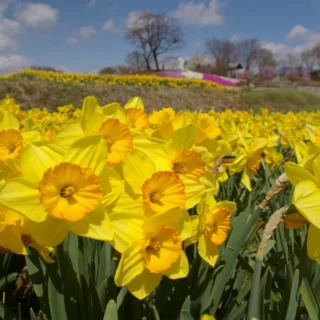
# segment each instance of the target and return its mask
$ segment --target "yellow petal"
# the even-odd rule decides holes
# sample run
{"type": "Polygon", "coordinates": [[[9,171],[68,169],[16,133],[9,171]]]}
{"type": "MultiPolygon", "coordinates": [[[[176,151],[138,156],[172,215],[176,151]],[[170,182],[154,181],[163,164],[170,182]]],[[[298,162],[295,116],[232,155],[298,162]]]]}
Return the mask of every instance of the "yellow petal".
{"type": "Polygon", "coordinates": [[[198,250],[200,257],[204,260],[210,265],[214,267],[219,256],[219,252],[218,247],[211,242],[206,238],[204,234],[199,235],[198,250]]]}
{"type": "Polygon", "coordinates": [[[115,274],[115,284],[118,286],[125,286],[129,283],[136,277],[142,273],[144,269],[144,265],[141,247],[140,243],[135,243],[124,251],[122,255],[115,274]]]}
{"type": "Polygon", "coordinates": [[[173,131],[171,140],[168,146],[168,154],[172,156],[174,156],[184,151],[190,150],[194,143],[197,132],[197,128],[194,124],[190,124],[185,126],[174,131],[173,131]]]}
{"type": "Polygon", "coordinates": [[[76,123],[69,126],[65,127],[59,132],[57,134],[54,138],[53,141],[60,146],[64,148],[69,148],[73,142],[83,136],[84,136],[84,134],[81,128],[80,124],[76,123]]]}
{"type": "Polygon", "coordinates": [[[178,230],[180,226],[181,228],[180,221],[187,218],[190,223],[190,219],[189,215],[185,215],[185,210],[181,210],[180,208],[176,207],[157,214],[154,214],[147,219],[143,224],[143,228],[144,234],[148,234],[153,232],[163,226],[171,226],[178,230]]]}
{"type": "MultiPolygon", "coordinates": [[[[217,319],[213,316],[208,314],[203,314],[200,319],[201,320],[215,320],[217,319]]],[[[250,319],[253,320],[255,319],[250,319]]]]}
{"type": "Polygon", "coordinates": [[[0,246],[10,250],[10,251],[14,253],[19,254],[27,255],[27,252],[24,244],[21,239],[21,234],[18,228],[14,227],[8,226],[0,233],[0,246]]]}
{"type": "Polygon", "coordinates": [[[188,259],[184,251],[182,251],[179,260],[176,262],[168,269],[161,273],[171,279],[176,279],[183,278],[187,277],[187,276],[189,272],[189,264],[188,259]]]}
{"type": "Polygon", "coordinates": [[[64,241],[70,230],[67,224],[63,220],[48,216],[46,220],[40,223],[35,222],[28,220],[26,221],[26,225],[32,238],[39,244],[46,247],[52,247],[57,245],[64,241]]]}
{"type": "Polygon", "coordinates": [[[201,180],[187,177],[181,175],[180,179],[183,183],[185,187],[185,192],[187,200],[185,205],[186,209],[188,209],[192,208],[199,203],[200,203],[205,193],[206,192],[210,190],[203,184],[201,180]]]}
{"type": "Polygon", "coordinates": [[[249,174],[247,169],[246,168],[243,172],[241,179],[242,184],[250,191],[252,190],[251,186],[251,182],[249,174]]]}
{"type": "Polygon", "coordinates": [[[35,186],[37,186],[39,182],[42,178],[44,173],[48,168],[53,167],[60,162],[63,156],[64,151],[56,145],[44,142],[36,142],[29,145],[24,151],[21,156],[21,172],[23,177],[35,186]]]}
{"type": "Polygon", "coordinates": [[[39,253],[47,263],[53,263],[56,261],[52,258],[55,256],[55,252],[53,248],[51,247],[45,247],[40,245],[32,239],[31,240],[31,244],[30,242],[29,246],[32,247],[38,251],[39,253]]]}
{"type": "Polygon", "coordinates": [[[316,181],[314,177],[311,173],[311,172],[305,169],[299,165],[295,163],[291,162],[287,162],[284,167],[285,171],[286,174],[290,182],[295,186],[300,182],[304,180],[310,180],[316,183],[316,181]]]}
{"type": "Polygon", "coordinates": [[[141,194],[142,192],[142,186],[145,181],[151,177],[156,170],[155,166],[151,159],[145,154],[137,150],[127,151],[123,165],[123,173],[124,177],[127,182],[132,188],[134,193],[141,194]]]}
{"type": "Polygon", "coordinates": [[[0,130],[6,130],[10,129],[19,130],[20,125],[18,120],[11,112],[7,111],[2,111],[0,114],[0,130]]]}
{"type": "Polygon", "coordinates": [[[249,148],[248,158],[249,157],[250,157],[259,150],[263,149],[267,144],[267,139],[261,138],[254,138],[249,148]]]}
{"type": "Polygon", "coordinates": [[[121,212],[119,213],[129,212],[132,214],[142,214],[143,206],[143,202],[142,195],[136,194],[132,192],[132,188],[125,182],[124,183],[124,187],[123,191],[113,204],[111,205],[112,209],[112,212],[121,212]]]}
{"type": "Polygon", "coordinates": [[[112,103],[101,107],[101,109],[103,113],[107,118],[118,119],[120,122],[125,123],[126,123],[126,118],[124,110],[121,107],[118,103],[114,102],[112,103]]]}
{"type": "Polygon", "coordinates": [[[320,190],[313,181],[306,180],[297,184],[295,187],[293,199],[293,203],[297,209],[310,223],[314,225],[318,228],[320,228],[320,190]]]}
{"type": "Polygon", "coordinates": [[[316,157],[313,163],[313,170],[317,186],[320,187],[320,156],[316,157]]]}
{"type": "Polygon", "coordinates": [[[247,154],[241,153],[240,152],[230,166],[229,169],[230,174],[233,174],[237,172],[240,172],[245,168],[248,157],[247,154]]]}
{"type": "Polygon", "coordinates": [[[97,132],[101,126],[103,119],[103,113],[99,104],[95,97],[91,96],[89,96],[84,99],[82,110],[82,114],[80,122],[81,126],[82,129],[85,134],[89,134],[97,132]]]}
{"type": "Polygon", "coordinates": [[[195,215],[194,215],[190,217],[191,221],[192,230],[191,232],[191,236],[185,240],[184,245],[185,248],[197,242],[198,241],[199,233],[199,216],[195,215]]]}
{"type": "Polygon", "coordinates": [[[1,187],[0,192],[0,202],[5,206],[10,209],[19,213],[31,220],[37,222],[41,222],[46,219],[47,215],[39,199],[39,193],[37,189],[27,181],[22,179],[10,179],[1,187]]]}
{"type": "Polygon", "coordinates": [[[112,242],[113,247],[119,252],[122,253],[133,243],[138,241],[143,238],[143,234],[142,225],[145,219],[144,216],[135,214],[127,213],[113,213],[109,215],[114,232],[114,238],[112,242]]]}
{"type": "Polygon", "coordinates": [[[124,186],[124,181],[117,172],[116,170],[111,167],[107,166],[103,169],[103,170],[99,176],[99,181],[101,185],[103,195],[104,195],[103,199],[101,203],[106,206],[109,205],[115,201],[120,195],[123,190],[124,186]]]}
{"type": "Polygon", "coordinates": [[[91,135],[79,139],[74,142],[67,153],[63,158],[63,162],[69,162],[78,165],[83,168],[90,168],[95,175],[99,176],[106,165],[108,153],[106,144],[104,138],[100,135],[91,135]]]}
{"type": "Polygon", "coordinates": [[[220,206],[228,209],[230,213],[231,216],[234,213],[237,208],[237,204],[235,202],[227,201],[222,201],[217,203],[217,206],[220,206]]]}
{"type": "Polygon", "coordinates": [[[72,232],[80,236],[81,236],[97,240],[106,241],[111,241],[113,238],[113,230],[111,222],[108,214],[103,206],[99,206],[99,207],[90,213],[86,215],[83,219],[75,222],[68,222],[69,227],[72,232]]]}
{"type": "Polygon", "coordinates": [[[144,105],[142,99],[136,96],[135,96],[125,103],[124,108],[124,109],[133,108],[144,110],[144,105]]]}
{"type": "Polygon", "coordinates": [[[37,131],[25,131],[27,132],[22,132],[21,135],[23,136],[23,140],[25,144],[29,144],[40,140],[41,138],[41,136],[39,132],[37,131]]]}
{"type": "Polygon", "coordinates": [[[307,245],[307,249],[308,255],[311,260],[318,260],[320,256],[320,241],[319,243],[320,235],[320,229],[312,225],[310,225],[308,232],[307,245]]]}
{"type": "Polygon", "coordinates": [[[170,159],[165,151],[164,140],[151,137],[143,136],[136,136],[133,140],[134,149],[138,150],[142,152],[148,156],[152,161],[157,169],[157,170],[170,171],[172,168],[172,163],[170,159]]]}
{"type": "Polygon", "coordinates": [[[162,276],[161,274],[153,274],[148,271],[149,270],[144,270],[144,272],[139,275],[132,280],[127,286],[131,294],[135,296],[138,299],[142,300],[153,292],[159,284],[161,280],[162,276]]]}

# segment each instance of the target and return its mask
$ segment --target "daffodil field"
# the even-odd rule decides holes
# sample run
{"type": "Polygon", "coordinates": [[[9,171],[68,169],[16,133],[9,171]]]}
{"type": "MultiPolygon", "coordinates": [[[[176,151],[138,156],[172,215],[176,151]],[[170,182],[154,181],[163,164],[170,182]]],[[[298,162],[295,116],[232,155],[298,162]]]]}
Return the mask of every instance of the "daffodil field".
{"type": "Polygon", "coordinates": [[[146,114],[142,99],[134,97],[123,106],[114,101],[101,107],[95,97],[89,96],[83,102],[82,110],[70,105],[58,106],[56,112],[50,113],[44,109],[23,110],[10,96],[0,102],[0,156],[1,176],[0,199],[0,319],[104,320],[129,319],[163,320],[311,319],[320,320],[320,111],[292,113],[240,111],[208,112],[177,111],[169,107],[146,114]]]}
{"type": "Polygon", "coordinates": [[[103,85],[104,84],[109,86],[120,85],[120,86],[155,87],[190,88],[207,88],[215,90],[233,90],[231,87],[223,86],[213,82],[200,79],[176,78],[153,75],[153,74],[148,75],[144,74],[122,75],[115,75],[111,74],[106,75],[92,74],[68,73],[60,73],[49,71],[24,70],[22,71],[9,74],[0,78],[12,80],[22,79],[25,80],[33,80],[52,81],[60,83],[82,83],[103,85]]]}

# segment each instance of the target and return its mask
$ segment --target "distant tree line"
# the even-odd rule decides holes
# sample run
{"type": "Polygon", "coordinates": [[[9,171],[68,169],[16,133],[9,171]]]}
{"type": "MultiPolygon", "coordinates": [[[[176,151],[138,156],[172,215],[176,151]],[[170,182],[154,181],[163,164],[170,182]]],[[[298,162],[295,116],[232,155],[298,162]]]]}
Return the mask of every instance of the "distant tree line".
{"type": "MultiPolygon", "coordinates": [[[[236,42],[230,40],[213,37],[206,41],[205,46],[206,49],[204,54],[194,54],[186,63],[186,69],[193,71],[212,73],[225,76],[228,75],[228,71],[232,68],[232,64],[239,63],[243,66],[243,72],[248,74],[254,69],[258,71],[260,75],[266,78],[271,78],[277,75],[277,69],[283,70],[283,74],[291,74],[295,73],[301,76],[304,71],[312,72],[314,68],[320,65],[320,43],[313,48],[303,50],[300,56],[289,54],[281,59],[276,59],[272,51],[265,48],[262,43],[255,39],[247,39],[236,42]],[[208,56],[212,58],[211,63],[205,62],[208,56]]],[[[103,68],[100,72],[104,74],[113,73],[136,73],[162,69],[162,60],[160,61],[161,56],[175,50],[180,49],[185,45],[184,36],[180,26],[175,19],[164,14],[158,14],[147,11],[143,11],[135,14],[129,22],[125,34],[126,39],[135,46],[135,50],[127,55],[126,60],[126,66],[110,67],[103,68]]]]}

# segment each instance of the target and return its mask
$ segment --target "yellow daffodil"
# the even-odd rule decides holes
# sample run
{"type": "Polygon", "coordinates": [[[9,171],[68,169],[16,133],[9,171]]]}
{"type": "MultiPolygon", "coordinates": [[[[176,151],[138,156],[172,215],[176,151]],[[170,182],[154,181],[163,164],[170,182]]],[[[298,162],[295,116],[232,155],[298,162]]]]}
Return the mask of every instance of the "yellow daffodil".
{"type": "Polygon", "coordinates": [[[219,253],[218,246],[222,244],[226,240],[230,225],[231,217],[236,209],[236,203],[228,201],[216,202],[214,198],[208,197],[206,201],[198,204],[197,208],[198,216],[192,216],[192,237],[187,240],[187,244],[191,244],[198,240],[198,251],[203,260],[204,260],[213,267],[218,259],[219,253]]]}
{"type": "Polygon", "coordinates": [[[105,207],[117,197],[118,189],[113,190],[108,175],[118,176],[106,164],[107,154],[107,147],[103,137],[99,135],[91,135],[75,141],[71,146],[67,153],[56,145],[42,142],[29,145],[21,155],[21,177],[8,180],[2,187],[0,191],[0,202],[5,206],[27,218],[27,226],[32,237],[40,244],[46,246],[53,246],[61,243],[70,231],[78,235],[107,241],[112,239],[113,233],[105,207]]]}
{"type": "Polygon", "coordinates": [[[249,173],[249,171],[256,175],[260,166],[262,156],[261,156],[263,149],[267,144],[267,140],[262,138],[254,138],[248,143],[239,132],[239,136],[241,144],[238,149],[238,153],[235,159],[230,166],[229,170],[230,174],[234,174],[234,173],[243,171],[241,181],[250,192],[251,190],[251,183],[249,173]]]}
{"type": "Polygon", "coordinates": [[[319,242],[320,232],[320,155],[313,162],[313,172],[310,171],[293,163],[286,163],[285,167],[285,171],[290,181],[294,187],[294,193],[292,202],[299,212],[310,225],[308,232],[307,249],[310,259],[315,260],[320,259],[320,246],[319,242]]]}
{"type": "Polygon", "coordinates": [[[118,267],[115,274],[115,282],[117,286],[126,286],[133,295],[139,299],[142,299],[149,295],[159,284],[163,275],[172,279],[183,278],[187,276],[189,271],[189,265],[188,260],[183,250],[182,242],[191,235],[191,226],[187,212],[174,207],[172,209],[159,213],[148,218],[140,215],[135,215],[128,213],[112,213],[110,217],[115,233],[115,237],[112,243],[116,250],[122,254],[118,267]]]}

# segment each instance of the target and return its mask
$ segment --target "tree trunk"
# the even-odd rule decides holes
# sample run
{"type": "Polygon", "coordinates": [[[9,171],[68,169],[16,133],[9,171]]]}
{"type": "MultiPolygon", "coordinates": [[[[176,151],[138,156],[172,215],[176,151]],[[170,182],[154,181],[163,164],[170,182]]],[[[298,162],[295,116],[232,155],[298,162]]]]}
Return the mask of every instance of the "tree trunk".
{"type": "Polygon", "coordinates": [[[156,52],[152,52],[152,53],[156,67],[156,70],[159,71],[160,70],[159,66],[158,59],[156,52]]]}
{"type": "Polygon", "coordinates": [[[149,60],[147,56],[143,55],[143,57],[145,61],[147,70],[151,70],[149,60]]]}

